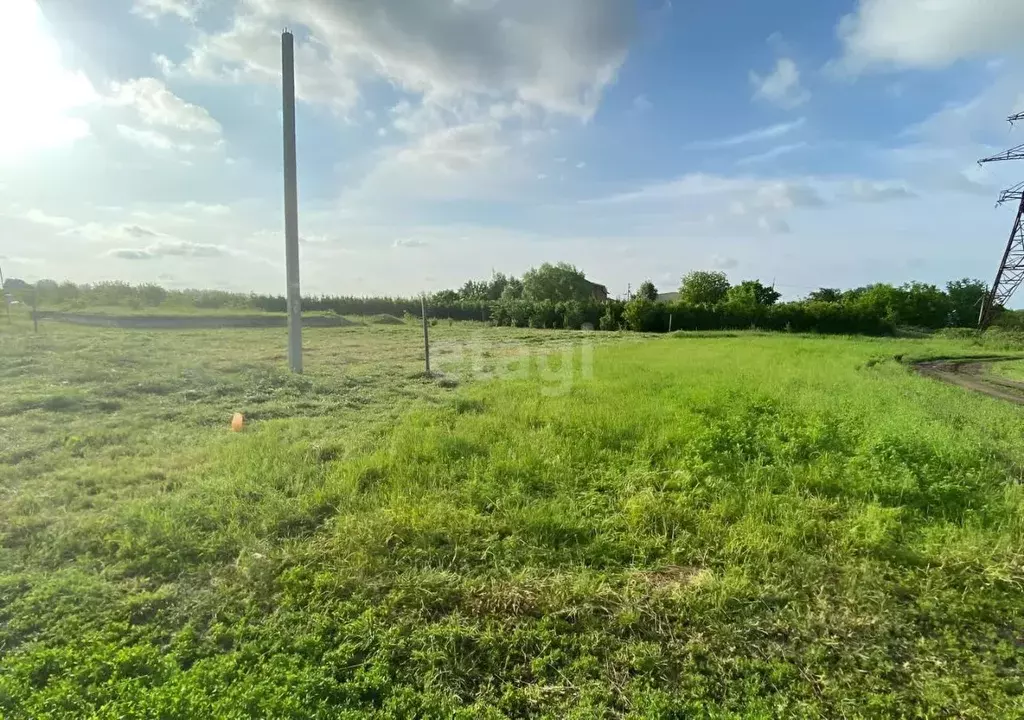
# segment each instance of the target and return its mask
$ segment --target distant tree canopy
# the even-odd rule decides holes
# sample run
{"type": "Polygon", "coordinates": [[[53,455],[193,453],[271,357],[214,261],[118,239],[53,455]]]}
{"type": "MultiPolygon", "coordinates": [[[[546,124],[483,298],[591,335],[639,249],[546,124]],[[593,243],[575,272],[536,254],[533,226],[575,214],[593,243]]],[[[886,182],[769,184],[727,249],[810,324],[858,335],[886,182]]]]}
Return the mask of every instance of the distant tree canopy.
{"type": "MultiPolygon", "coordinates": [[[[723,273],[693,272],[684,277],[679,299],[667,302],[657,301],[656,289],[650,281],[642,284],[631,301],[605,300],[595,295],[594,288],[574,266],[545,264],[528,272],[521,280],[495,272],[490,279],[466,282],[459,290],[443,290],[428,297],[427,312],[434,317],[481,321],[520,327],[574,328],[592,325],[603,330],[629,329],[650,332],[750,328],[837,333],[886,334],[902,326],[932,329],[975,326],[988,286],[980,280],[962,279],[950,282],[943,288],[915,281],[901,286],[874,284],[849,290],[820,288],[804,299],[781,303],[778,292],[754,279],[731,286],[723,273]]],[[[41,310],[83,310],[94,308],[222,309],[285,312],[286,298],[276,295],[242,294],[215,290],[165,289],[156,285],[132,285],[122,282],[82,284],[41,280],[34,286],[12,277],[6,283],[5,293],[29,306],[37,299],[41,310]]],[[[313,296],[303,298],[304,310],[332,312],[343,315],[420,315],[420,298],[313,296]]],[[[1024,312],[998,308],[995,325],[1024,329],[1024,312]]]]}
{"type": "Polygon", "coordinates": [[[639,287],[637,293],[637,297],[654,302],[658,300],[659,293],[655,285],[649,280],[645,280],[639,287]]]}
{"type": "Polygon", "coordinates": [[[3,285],[3,290],[10,291],[21,290],[30,287],[28,283],[21,279],[17,278],[5,278],[3,285]]]}
{"type": "Polygon", "coordinates": [[[964,279],[948,282],[946,286],[946,293],[949,299],[951,315],[951,324],[958,326],[965,326],[972,325],[978,321],[982,305],[989,290],[988,286],[981,280],[964,279]]]}
{"type": "Polygon", "coordinates": [[[553,265],[546,263],[525,273],[522,279],[522,296],[524,300],[535,301],[569,302],[567,301],[587,302],[593,298],[593,287],[582,271],[567,263],[561,262],[553,265]]]}
{"type": "Polygon", "coordinates": [[[744,306],[773,306],[781,296],[774,288],[765,286],[759,281],[744,281],[739,285],[731,287],[727,292],[726,299],[728,303],[744,306]]]}
{"type": "Polygon", "coordinates": [[[717,271],[694,271],[689,273],[682,278],[679,294],[679,301],[694,305],[715,305],[725,300],[730,288],[730,284],[725,274],[717,271]]]}
{"type": "Polygon", "coordinates": [[[842,297],[842,291],[834,288],[821,288],[810,293],[808,299],[814,301],[831,303],[840,301],[842,297]]]}

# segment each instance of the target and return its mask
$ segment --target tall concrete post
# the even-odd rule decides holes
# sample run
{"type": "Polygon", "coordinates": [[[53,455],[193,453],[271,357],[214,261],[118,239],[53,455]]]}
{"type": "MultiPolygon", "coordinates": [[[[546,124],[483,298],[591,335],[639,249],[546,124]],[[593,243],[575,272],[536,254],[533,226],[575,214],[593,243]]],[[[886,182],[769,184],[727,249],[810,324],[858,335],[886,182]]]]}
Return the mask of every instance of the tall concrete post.
{"type": "Polygon", "coordinates": [[[294,36],[286,30],[282,36],[283,80],[284,175],[285,205],[286,257],[288,327],[288,353],[290,369],[295,373],[303,373],[302,345],[302,325],[299,255],[296,130],[295,111],[294,44],[294,36]]]}

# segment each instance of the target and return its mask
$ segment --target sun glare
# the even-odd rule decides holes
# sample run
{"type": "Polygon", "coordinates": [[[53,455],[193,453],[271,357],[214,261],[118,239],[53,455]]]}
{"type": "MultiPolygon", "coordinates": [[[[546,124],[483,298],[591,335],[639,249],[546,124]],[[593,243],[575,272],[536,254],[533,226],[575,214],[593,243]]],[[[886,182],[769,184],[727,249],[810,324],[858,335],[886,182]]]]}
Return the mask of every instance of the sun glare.
{"type": "Polygon", "coordinates": [[[97,95],[91,83],[83,73],[70,71],[64,67],[59,46],[52,35],[35,0],[4,0],[0,5],[0,25],[10,29],[0,47],[0,95],[12,103],[0,113],[0,160],[21,156],[37,150],[67,145],[89,134],[89,124],[73,113],[97,99],[97,95]]]}

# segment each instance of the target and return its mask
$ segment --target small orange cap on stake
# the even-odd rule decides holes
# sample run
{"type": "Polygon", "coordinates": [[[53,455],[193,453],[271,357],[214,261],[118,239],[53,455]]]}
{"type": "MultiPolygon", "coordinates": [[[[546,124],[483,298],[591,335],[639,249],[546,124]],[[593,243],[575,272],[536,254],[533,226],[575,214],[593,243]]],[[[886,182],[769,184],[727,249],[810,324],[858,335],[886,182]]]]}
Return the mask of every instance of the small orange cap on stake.
{"type": "Polygon", "coordinates": [[[240,413],[234,413],[231,424],[231,430],[234,432],[240,432],[243,430],[245,422],[244,416],[240,413]]]}

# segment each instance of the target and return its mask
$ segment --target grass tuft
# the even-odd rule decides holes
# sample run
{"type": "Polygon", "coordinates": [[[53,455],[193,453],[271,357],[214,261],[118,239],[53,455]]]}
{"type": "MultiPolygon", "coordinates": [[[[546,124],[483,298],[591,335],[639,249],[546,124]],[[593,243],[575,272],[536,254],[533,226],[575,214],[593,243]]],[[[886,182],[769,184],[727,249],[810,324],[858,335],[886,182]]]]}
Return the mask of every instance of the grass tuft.
{"type": "Polygon", "coordinates": [[[411,325],[308,331],[308,373],[294,378],[281,368],[282,332],[135,333],[53,326],[38,336],[8,328],[0,345],[0,372],[8,391],[0,402],[0,713],[7,717],[467,717],[1014,717],[1024,714],[1024,554],[1023,421],[1018,408],[923,378],[893,359],[985,354],[972,338],[847,339],[736,333],[649,339],[596,335],[587,373],[569,334],[474,328],[461,324],[436,330],[438,368],[458,389],[420,378],[422,335],[411,325]],[[245,433],[228,431],[233,412],[247,415],[245,433]],[[489,375],[471,366],[485,357],[493,366],[489,375]]]}

